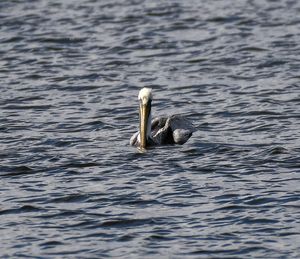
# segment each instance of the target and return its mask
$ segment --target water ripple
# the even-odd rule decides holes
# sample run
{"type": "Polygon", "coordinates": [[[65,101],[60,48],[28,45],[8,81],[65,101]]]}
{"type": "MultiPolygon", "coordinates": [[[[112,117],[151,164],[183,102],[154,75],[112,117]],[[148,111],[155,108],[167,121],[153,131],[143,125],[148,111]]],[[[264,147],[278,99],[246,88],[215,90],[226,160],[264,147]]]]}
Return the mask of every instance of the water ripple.
{"type": "Polygon", "coordinates": [[[300,137],[299,108],[299,1],[292,0],[264,1],[170,1],[118,0],[50,1],[36,0],[32,1],[1,1],[0,77],[1,81],[0,110],[0,147],[1,204],[0,211],[2,236],[0,257],[7,258],[30,257],[145,258],[300,258],[299,237],[299,141],[300,137]],[[194,122],[197,131],[186,145],[151,148],[144,153],[128,145],[129,139],[138,127],[138,110],[137,91],[144,86],[153,87],[153,115],[176,113],[185,115],[194,122]]]}

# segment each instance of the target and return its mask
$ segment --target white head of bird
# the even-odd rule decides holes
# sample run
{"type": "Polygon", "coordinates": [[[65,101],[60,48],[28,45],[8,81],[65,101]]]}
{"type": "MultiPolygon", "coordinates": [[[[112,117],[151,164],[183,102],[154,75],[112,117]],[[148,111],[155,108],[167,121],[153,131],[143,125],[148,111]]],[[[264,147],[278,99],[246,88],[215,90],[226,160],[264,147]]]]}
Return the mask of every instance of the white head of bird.
{"type": "Polygon", "coordinates": [[[152,90],[151,88],[147,88],[146,87],[142,88],[139,92],[138,99],[144,104],[145,104],[150,100],[152,100],[152,90]]]}
{"type": "Polygon", "coordinates": [[[139,93],[138,98],[140,102],[140,133],[139,137],[140,147],[144,149],[147,145],[147,140],[148,142],[150,137],[151,139],[151,109],[152,93],[152,89],[146,87],[141,89],[139,93]]]}

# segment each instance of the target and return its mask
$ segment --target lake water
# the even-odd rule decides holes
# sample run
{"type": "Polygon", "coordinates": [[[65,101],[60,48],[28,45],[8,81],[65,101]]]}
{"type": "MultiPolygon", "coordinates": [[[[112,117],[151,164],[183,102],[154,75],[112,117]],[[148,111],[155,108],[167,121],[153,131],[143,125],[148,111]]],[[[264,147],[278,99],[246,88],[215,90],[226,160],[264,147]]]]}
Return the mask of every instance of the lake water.
{"type": "Polygon", "coordinates": [[[0,4],[0,208],[0,258],[7,258],[276,258],[300,258],[300,0],[178,1],[114,0],[14,1],[2,0],[0,4]],[[181,113],[194,122],[197,131],[185,145],[156,147],[142,154],[134,147],[129,146],[129,139],[138,127],[138,90],[145,86],[153,88],[153,115],[181,113]]]}

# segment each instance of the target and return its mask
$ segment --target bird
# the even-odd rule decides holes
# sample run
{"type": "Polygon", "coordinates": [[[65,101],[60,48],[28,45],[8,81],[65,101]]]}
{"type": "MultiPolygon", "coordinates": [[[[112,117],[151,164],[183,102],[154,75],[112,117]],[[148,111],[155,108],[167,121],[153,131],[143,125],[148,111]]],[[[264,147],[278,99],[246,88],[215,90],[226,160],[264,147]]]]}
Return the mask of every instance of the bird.
{"type": "Polygon", "coordinates": [[[183,116],[181,115],[161,116],[157,117],[152,120],[151,108],[153,97],[151,88],[144,87],[140,90],[138,95],[139,105],[139,129],[130,139],[130,145],[143,149],[153,146],[179,144],[181,145],[187,142],[188,140],[196,130],[192,123],[183,116]]]}

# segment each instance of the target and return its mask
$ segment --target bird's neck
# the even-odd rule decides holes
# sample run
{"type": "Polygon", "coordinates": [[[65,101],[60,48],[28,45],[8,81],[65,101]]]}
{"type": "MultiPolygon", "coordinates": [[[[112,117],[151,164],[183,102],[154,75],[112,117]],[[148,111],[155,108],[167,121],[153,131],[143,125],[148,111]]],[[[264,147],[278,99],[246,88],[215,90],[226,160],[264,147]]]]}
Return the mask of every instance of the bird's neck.
{"type": "Polygon", "coordinates": [[[151,126],[152,116],[151,111],[150,111],[147,124],[147,139],[150,139],[151,137],[151,126]]]}
{"type": "MultiPolygon", "coordinates": [[[[147,121],[146,135],[146,139],[147,143],[151,138],[152,140],[151,133],[151,124],[152,118],[151,111],[150,111],[147,121]]],[[[140,134],[138,136],[138,140],[141,144],[141,128],[140,130],[140,134]]],[[[147,145],[149,144],[148,142],[147,145]]]]}

